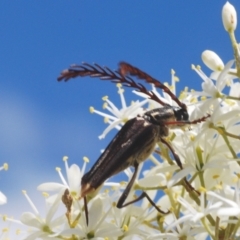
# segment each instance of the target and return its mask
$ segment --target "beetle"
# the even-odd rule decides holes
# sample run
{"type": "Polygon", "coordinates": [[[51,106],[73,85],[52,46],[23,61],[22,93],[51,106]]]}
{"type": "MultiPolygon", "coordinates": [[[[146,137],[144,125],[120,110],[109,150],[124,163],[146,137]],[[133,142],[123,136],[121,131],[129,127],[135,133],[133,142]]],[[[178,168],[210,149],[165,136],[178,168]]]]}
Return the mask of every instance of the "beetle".
{"type": "MultiPolygon", "coordinates": [[[[169,213],[162,211],[144,191],[135,199],[129,202],[125,203],[127,197],[136,178],[139,164],[147,159],[154,150],[157,143],[162,142],[169,148],[176,161],[180,169],[184,169],[179,157],[165,138],[169,135],[169,129],[184,126],[187,124],[195,124],[206,120],[210,116],[208,115],[193,121],[189,121],[189,116],[187,110],[187,106],[183,103],[172,93],[168,87],[141,70],[125,62],[120,62],[118,71],[113,71],[106,67],[102,67],[97,64],[92,65],[85,63],[81,65],[74,65],[68,69],[63,71],[57,81],[67,81],[72,78],[89,76],[92,77],[97,77],[103,80],[109,80],[115,83],[120,83],[125,86],[133,88],[145,94],[151,99],[161,104],[163,107],[146,111],[143,115],[139,115],[127,121],[109,144],[89,171],[82,177],[80,198],[84,198],[87,224],[88,222],[88,217],[86,203],[86,195],[98,189],[107,179],[116,174],[131,166],[134,167],[134,172],[132,177],[117,203],[116,207],[121,208],[140,200],[146,197],[151,204],[155,207],[157,211],[163,214],[169,213]],[[160,100],[153,91],[148,91],[142,84],[135,82],[132,77],[136,77],[139,79],[155,85],[155,87],[162,89],[165,92],[177,103],[178,107],[172,106],[160,100]]],[[[188,191],[193,190],[198,193],[185,178],[183,183],[188,191]]]]}

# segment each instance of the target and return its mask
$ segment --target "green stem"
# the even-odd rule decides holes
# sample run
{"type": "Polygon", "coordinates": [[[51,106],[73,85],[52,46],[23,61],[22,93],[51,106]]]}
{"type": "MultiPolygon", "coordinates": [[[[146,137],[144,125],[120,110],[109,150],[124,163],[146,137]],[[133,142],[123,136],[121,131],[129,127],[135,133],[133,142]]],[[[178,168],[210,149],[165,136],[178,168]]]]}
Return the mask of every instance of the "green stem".
{"type": "Polygon", "coordinates": [[[144,191],[153,190],[164,190],[168,188],[165,186],[150,187],[142,187],[141,185],[137,184],[134,185],[134,190],[140,190],[144,191]]]}
{"type": "Polygon", "coordinates": [[[240,74],[240,62],[239,49],[235,36],[234,31],[230,31],[232,32],[229,32],[229,35],[231,40],[234,53],[235,62],[237,70],[237,75],[239,78],[240,74]]]}
{"type": "MultiPolygon", "coordinates": [[[[227,137],[228,136],[233,134],[228,133],[227,135],[226,132],[224,128],[225,127],[217,127],[212,124],[208,127],[214,129],[223,137],[223,138],[231,153],[233,157],[233,158],[237,158],[237,155],[231,145],[227,137]]],[[[240,163],[238,163],[239,164],[240,166],[240,163]]]]}
{"type": "Polygon", "coordinates": [[[215,240],[219,239],[219,228],[220,218],[218,217],[216,217],[216,222],[215,229],[215,233],[214,240],[217,239],[215,240]]]}
{"type": "Polygon", "coordinates": [[[225,99],[235,100],[240,101],[240,98],[238,97],[229,96],[225,96],[225,99]]]}
{"type": "MultiPolygon", "coordinates": [[[[240,220],[239,218],[236,224],[235,223],[233,227],[234,227],[231,232],[231,235],[228,237],[231,237],[233,239],[236,234],[236,233],[239,229],[240,225],[240,220]]],[[[237,220],[237,218],[235,217],[232,218],[235,220],[237,220]]]]}
{"type": "Polygon", "coordinates": [[[211,237],[213,237],[212,231],[211,230],[209,226],[206,222],[206,217],[209,221],[208,216],[212,217],[209,215],[207,215],[207,216],[201,219],[202,224],[211,237]]]}

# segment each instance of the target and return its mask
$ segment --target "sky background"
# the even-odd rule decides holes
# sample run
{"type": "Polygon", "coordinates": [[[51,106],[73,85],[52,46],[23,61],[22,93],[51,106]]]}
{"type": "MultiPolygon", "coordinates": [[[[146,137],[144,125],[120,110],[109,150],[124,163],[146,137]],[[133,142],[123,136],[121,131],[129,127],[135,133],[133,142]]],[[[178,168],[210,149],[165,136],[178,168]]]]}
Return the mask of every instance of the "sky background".
{"type": "MultiPolygon", "coordinates": [[[[187,1],[129,1],[125,0],[117,1],[106,0],[102,1],[49,1],[45,0],[37,1],[13,1],[1,0],[0,6],[0,164],[5,162],[9,163],[9,171],[0,171],[0,189],[8,198],[8,203],[0,207],[0,214],[4,213],[18,218],[22,212],[31,210],[21,191],[26,190],[39,209],[44,209],[41,193],[36,188],[40,183],[52,181],[60,181],[55,168],[60,167],[65,170],[62,158],[65,154],[69,156],[69,164],[77,163],[82,166],[82,156],[89,156],[91,163],[88,167],[98,158],[100,151],[110,142],[116,131],[112,131],[104,140],[97,139],[106,126],[98,115],[89,113],[89,107],[93,106],[97,109],[102,110],[102,97],[108,95],[113,102],[120,107],[120,102],[116,86],[108,82],[88,78],[72,80],[66,83],[56,80],[62,70],[74,63],[89,62],[107,66],[116,70],[119,62],[124,60],[142,69],[163,82],[171,80],[170,70],[174,69],[181,82],[176,86],[179,91],[186,86],[201,90],[201,80],[191,68],[191,64],[200,64],[205,72],[209,75],[209,70],[202,65],[201,54],[206,49],[216,51],[225,63],[233,58],[229,37],[222,24],[221,13],[225,1],[187,1]]],[[[131,89],[127,91],[128,103],[137,97],[132,94],[131,89]]],[[[236,0],[231,2],[240,12],[240,2],[236,0]]],[[[236,33],[237,39],[239,35],[238,29],[236,33]]]]}

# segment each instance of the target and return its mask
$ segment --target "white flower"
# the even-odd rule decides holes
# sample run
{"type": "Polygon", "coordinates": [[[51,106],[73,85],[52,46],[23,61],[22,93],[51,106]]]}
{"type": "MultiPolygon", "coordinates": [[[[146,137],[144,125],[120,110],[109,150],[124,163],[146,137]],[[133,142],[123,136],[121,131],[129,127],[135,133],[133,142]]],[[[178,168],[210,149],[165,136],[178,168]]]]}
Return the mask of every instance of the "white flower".
{"type": "Polygon", "coordinates": [[[111,209],[111,214],[113,218],[113,222],[122,230],[122,234],[121,239],[134,239],[134,236],[138,236],[137,240],[138,238],[143,239],[147,238],[147,231],[144,231],[144,225],[143,223],[146,218],[146,215],[143,209],[134,205],[130,205],[124,208],[120,209],[119,209],[115,207],[111,209]]]}
{"type": "Polygon", "coordinates": [[[78,165],[74,164],[72,164],[69,168],[68,163],[68,158],[63,156],[63,160],[65,164],[67,178],[67,182],[61,172],[61,168],[56,168],[56,169],[59,174],[62,184],[53,182],[44,183],[39,185],[38,188],[39,191],[62,191],[68,189],[70,193],[74,200],[78,200],[80,196],[81,183],[81,179],[84,174],[86,166],[86,162],[85,160],[81,171],[78,165]]]}
{"type": "MultiPolygon", "coordinates": [[[[201,195],[200,200],[201,204],[199,208],[200,209],[192,208],[194,207],[183,198],[182,197],[178,197],[178,201],[183,205],[186,210],[185,213],[185,217],[187,216],[189,217],[185,218],[191,221],[196,222],[198,221],[209,214],[216,213],[218,209],[222,206],[222,203],[220,202],[213,202],[209,200],[208,200],[206,205],[205,197],[205,193],[202,192],[201,195]]],[[[169,226],[168,229],[172,228],[174,226],[169,226]]],[[[179,222],[179,221],[180,220],[176,221],[179,222]]],[[[174,224],[176,224],[175,222],[174,224]]]]}
{"type": "Polygon", "coordinates": [[[224,104],[224,101],[225,95],[223,91],[227,84],[230,79],[235,78],[234,76],[230,76],[228,73],[230,69],[234,62],[233,60],[228,62],[218,76],[216,83],[210,78],[206,76],[206,74],[200,69],[194,66],[192,66],[193,70],[195,70],[197,74],[203,79],[202,88],[203,92],[195,91],[188,94],[191,96],[203,97],[205,100],[198,103],[198,104],[201,109],[201,111],[206,112],[208,111],[210,106],[214,108],[215,107],[221,103],[224,104]]]}
{"type": "Polygon", "coordinates": [[[205,50],[202,54],[202,60],[208,68],[209,67],[211,70],[216,71],[222,71],[224,67],[224,64],[219,56],[214,52],[209,50],[205,50]]]}
{"type": "Polygon", "coordinates": [[[73,234],[81,239],[94,239],[98,240],[102,239],[110,239],[117,240],[122,234],[121,228],[117,227],[115,224],[108,220],[109,219],[110,211],[112,207],[112,203],[109,204],[110,199],[109,199],[108,195],[100,194],[88,203],[88,208],[89,224],[87,225],[85,217],[81,217],[77,225],[73,228],[66,228],[61,232],[61,236],[62,235],[70,238],[73,234]]]}
{"type": "Polygon", "coordinates": [[[142,114],[144,111],[142,107],[142,106],[148,102],[148,100],[141,101],[141,102],[137,101],[132,103],[131,105],[127,107],[126,102],[124,96],[124,90],[121,85],[122,84],[117,84],[118,90],[119,88],[118,92],[120,96],[122,107],[123,108],[119,109],[109,100],[107,96],[103,97],[103,99],[105,102],[103,106],[103,108],[108,110],[111,114],[107,114],[103,112],[96,110],[92,107],[90,107],[90,112],[92,113],[96,113],[99,115],[104,117],[104,121],[110,125],[103,131],[103,132],[99,137],[99,139],[105,138],[108,132],[115,128],[118,130],[120,130],[123,124],[130,119],[135,117],[139,114],[142,114]]]}
{"type": "MultiPolygon", "coordinates": [[[[218,200],[222,202],[223,207],[219,208],[217,212],[217,215],[221,217],[223,217],[240,216],[240,187],[239,180],[236,185],[234,187],[234,191],[232,195],[232,197],[229,193],[227,194],[223,192],[221,193],[209,192],[208,195],[213,197],[218,200]],[[229,199],[232,198],[233,196],[233,199],[229,199]]],[[[231,190],[233,190],[232,188],[231,190]]]]}
{"type": "Polygon", "coordinates": [[[232,6],[229,2],[225,2],[227,3],[223,6],[222,13],[222,19],[224,27],[227,32],[231,32],[235,30],[237,25],[237,14],[235,9],[233,5],[232,6]]]}
{"type": "Polygon", "coordinates": [[[53,218],[56,213],[61,202],[61,199],[63,192],[54,197],[54,200],[52,201],[45,218],[42,218],[39,212],[25,191],[23,191],[24,194],[32,208],[34,213],[30,212],[24,212],[21,217],[21,222],[25,225],[30,226],[32,231],[31,231],[25,239],[30,240],[34,240],[38,238],[45,239],[50,239],[50,238],[52,234],[56,234],[59,230],[66,222],[66,218],[64,214],[59,217],[53,218]]]}
{"type": "Polygon", "coordinates": [[[176,226],[175,226],[171,229],[167,230],[167,232],[165,232],[157,234],[152,234],[146,239],[151,240],[165,239],[172,240],[185,239],[189,240],[193,240],[202,239],[200,240],[208,239],[208,233],[205,228],[200,225],[196,225],[192,224],[188,221],[188,215],[185,219],[185,216],[184,216],[180,218],[181,221],[176,222],[176,226]]]}

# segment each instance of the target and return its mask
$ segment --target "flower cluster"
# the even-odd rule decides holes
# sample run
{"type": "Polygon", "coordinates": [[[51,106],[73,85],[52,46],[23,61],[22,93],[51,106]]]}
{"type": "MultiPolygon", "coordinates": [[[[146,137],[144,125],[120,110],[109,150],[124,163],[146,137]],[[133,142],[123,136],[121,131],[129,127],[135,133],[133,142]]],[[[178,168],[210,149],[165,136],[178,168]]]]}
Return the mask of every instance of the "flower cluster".
{"type": "MultiPolygon", "coordinates": [[[[37,189],[44,192],[49,210],[43,218],[25,191],[24,193],[34,212],[23,213],[20,223],[31,228],[31,232],[23,232],[25,239],[66,239],[70,240],[93,239],[103,240],[134,239],[233,239],[240,236],[240,150],[239,146],[240,134],[240,54],[239,47],[234,34],[237,24],[237,15],[234,7],[228,1],[224,6],[222,12],[223,26],[228,33],[233,47],[234,59],[224,64],[220,57],[212,51],[206,49],[202,54],[202,59],[205,65],[213,72],[208,76],[201,70],[200,66],[191,66],[202,79],[202,91],[189,91],[185,89],[180,95],[179,99],[188,106],[188,111],[193,124],[187,128],[180,127],[171,130],[165,140],[157,144],[154,152],[149,158],[154,166],[148,170],[144,170],[141,175],[142,164],[139,170],[131,190],[125,202],[130,202],[145,191],[150,199],[144,198],[140,201],[120,209],[115,206],[128,183],[105,182],[104,187],[105,191],[95,192],[86,197],[85,202],[80,199],[81,179],[84,175],[87,161],[86,156],[82,168],[74,164],[69,167],[68,158],[64,157],[67,181],[62,174],[61,169],[56,168],[62,183],[43,183],[37,189]],[[182,168],[174,162],[178,156],[181,161],[182,168]],[[210,116],[203,121],[195,121],[205,116],[210,116]],[[156,207],[160,208],[164,213],[157,212],[156,207]],[[54,195],[47,195],[54,190],[54,195]],[[86,201],[88,210],[86,211],[86,201]]],[[[122,85],[117,84],[123,108],[118,109],[108,98],[104,96],[104,108],[110,112],[109,114],[98,111],[91,107],[89,111],[103,116],[108,125],[100,137],[103,138],[113,128],[120,129],[128,120],[148,110],[160,107],[158,103],[148,99],[147,95],[133,91],[144,100],[132,103],[128,107],[124,97],[122,85]]],[[[153,85],[152,92],[162,101],[172,106],[177,105],[166,92],[161,95],[153,85]]],[[[168,87],[175,94],[176,89],[175,83],[178,79],[172,70],[172,83],[168,87]]],[[[129,168],[124,170],[129,180],[133,177],[133,171],[129,168]]]]}

